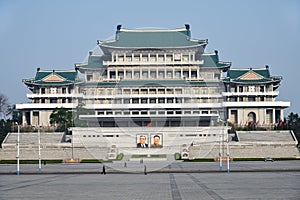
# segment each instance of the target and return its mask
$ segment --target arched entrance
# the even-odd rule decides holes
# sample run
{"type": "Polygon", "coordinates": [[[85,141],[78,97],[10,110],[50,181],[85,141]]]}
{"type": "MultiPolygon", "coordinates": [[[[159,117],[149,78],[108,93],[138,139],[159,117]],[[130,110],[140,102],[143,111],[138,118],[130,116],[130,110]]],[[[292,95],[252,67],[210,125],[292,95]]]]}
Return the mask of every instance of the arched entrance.
{"type": "Polygon", "coordinates": [[[255,123],[256,121],[256,114],[254,112],[250,112],[247,117],[248,117],[248,123],[255,123]]]}

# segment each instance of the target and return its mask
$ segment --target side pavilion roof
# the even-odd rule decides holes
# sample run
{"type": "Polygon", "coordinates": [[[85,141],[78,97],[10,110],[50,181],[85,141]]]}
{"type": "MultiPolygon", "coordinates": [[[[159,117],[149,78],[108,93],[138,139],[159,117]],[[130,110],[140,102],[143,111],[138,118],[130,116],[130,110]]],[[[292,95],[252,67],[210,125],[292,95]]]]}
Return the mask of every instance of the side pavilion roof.
{"type": "Polygon", "coordinates": [[[252,84],[259,84],[270,83],[274,84],[274,87],[277,88],[282,78],[281,76],[271,76],[269,71],[269,67],[267,66],[264,68],[260,68],[252,69],[254,68],[240,69],[236,69],[238,68],[232,69],[232,68],[227,71],[227,77],[223,80],[225,84],[226,83],[232,83],[247,84],[251,83],[252,84]]]}
{"type": "Polygon", "coordinates": [[[38,69],[36,73],[35,78],[27,79],[23,79],[23,81],[26,85],[30,86],[37,85],[42,85],[46,86],[55,85],[68,85],[73,84],[76,82],[78,73],[76,70],[42,70],[38,69]]]}

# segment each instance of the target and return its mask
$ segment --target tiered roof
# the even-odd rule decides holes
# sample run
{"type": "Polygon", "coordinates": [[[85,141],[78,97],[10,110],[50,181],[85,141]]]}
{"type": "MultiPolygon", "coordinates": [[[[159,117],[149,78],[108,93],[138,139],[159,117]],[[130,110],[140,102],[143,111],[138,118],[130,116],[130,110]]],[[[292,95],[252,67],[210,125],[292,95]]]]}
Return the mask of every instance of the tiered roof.
{"type": "Polygon", "coordinates": [[[167,29],[136,29],[134,30],[124,29],[119,25],[117,28],[116,36],[114,40],[104,41],[99,43],[99,46],[103,49],[102,47],[120,48],[145,49],[151,48],[149,49],[158,48],[160,49],[165,48],[188,47],[199,46],[204,46],[207,44],[207,40],[199,40],[191,39],[191,35],[190,30],[187,24],[185,28],[171,29],[173,30],[167,29]]]}
{"type": "Polygon", "coordinates": [[[229,83],[248,84],[255,84],[270,83],[274,84],[274,87],[277,88],[282,78],[281,76],[271,76],[269,71],[269,67],[267,66],[264,68],[258,68],[254,69],[252,68],[236,69],[232,69],[228,70],[227,75],[227,76],[224,80],[223,79],[224,83],[229,83]]]}
{"type": "Polygon", "coordinates": [[[78,69],[79,69],[80,72],[85,72],[83,71],[87,69],[90,70],[98,70],[104,67],[103,65],[104,57],[103,55],[92,55],[92,53],[90,53],[88,57],[88,59],[87,63],[77,64],[75,64],[75,68],[78,69]]]}
{"type": "Polygon", "coordinates": [[[202,54],[201,57],[202,58],[204,62],[202,66],[202,67],[209,68],[224,68],[223,70],[225,71],[229,69],[231,65],[231,62],[227,62],[219,61],[218,51],[214,51],[216,52],[212,54],[202,54]]]}
{"type": "Polygon", "coordinates": [[[27,86],[42,85],[56,85],[54,86],[61,85],[68,85],[73,84],[77,81],[77,77],[78,73],[76,70],[40,70],[38,67],[35,78],[29,79],[24,79],[23,81],[27,86]]]}

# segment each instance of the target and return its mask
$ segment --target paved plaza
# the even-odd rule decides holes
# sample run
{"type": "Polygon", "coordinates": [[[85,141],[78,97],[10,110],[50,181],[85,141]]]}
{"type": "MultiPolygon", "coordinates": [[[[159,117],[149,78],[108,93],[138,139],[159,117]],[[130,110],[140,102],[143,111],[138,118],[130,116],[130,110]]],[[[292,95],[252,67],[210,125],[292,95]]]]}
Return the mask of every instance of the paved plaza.
{"type": "Polygon", "coordinates": [[[219,171],[217,163],[210,162],[206,163],[192,163],[174,162],[159,170],[151,171],[151,167],[155,163],[128,163],[126,167],[123,164],[122,168],[132,168],[136,171],[129,173],[125,170],[121,171],[116,170],[113,166],[106,165],[106,175],[101,174],[103,164],[48,164],[44,166],[41,173],[37,172],[37,165],[21,165],[21,175],[17,176],[14,172],[16,165],[0,165],[1,173],[0,199],[107,199],[111,200],[128,199],[299,199],[300,187],[300,161],[258,162],[232,162],[232,172],[226,173],[226,165],[222,172],[219,171]],[[145,176],[143,170],[146,165],[150,170],[145,176]]]}

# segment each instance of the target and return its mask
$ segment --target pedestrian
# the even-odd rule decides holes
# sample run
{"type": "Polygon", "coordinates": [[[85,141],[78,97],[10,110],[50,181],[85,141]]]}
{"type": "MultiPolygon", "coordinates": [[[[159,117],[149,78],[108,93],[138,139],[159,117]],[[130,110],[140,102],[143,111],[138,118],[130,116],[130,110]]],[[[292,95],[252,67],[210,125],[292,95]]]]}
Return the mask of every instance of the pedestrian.
{"type": "Polygon", "coordinates": [[[124,166],[126,169],[127,165],[126,160],[124,163],[124,166]]]}
{"type": "Polygon", "coordinates": [[[106,172],[105,165],[103,165],[102,170],[102,174],[106,175],[106,172]]]}
{"type": "Polygon", "coordinates": [[[147,175],[147,172],[146,165],[144,165],[144,174],[147,175]]]}

